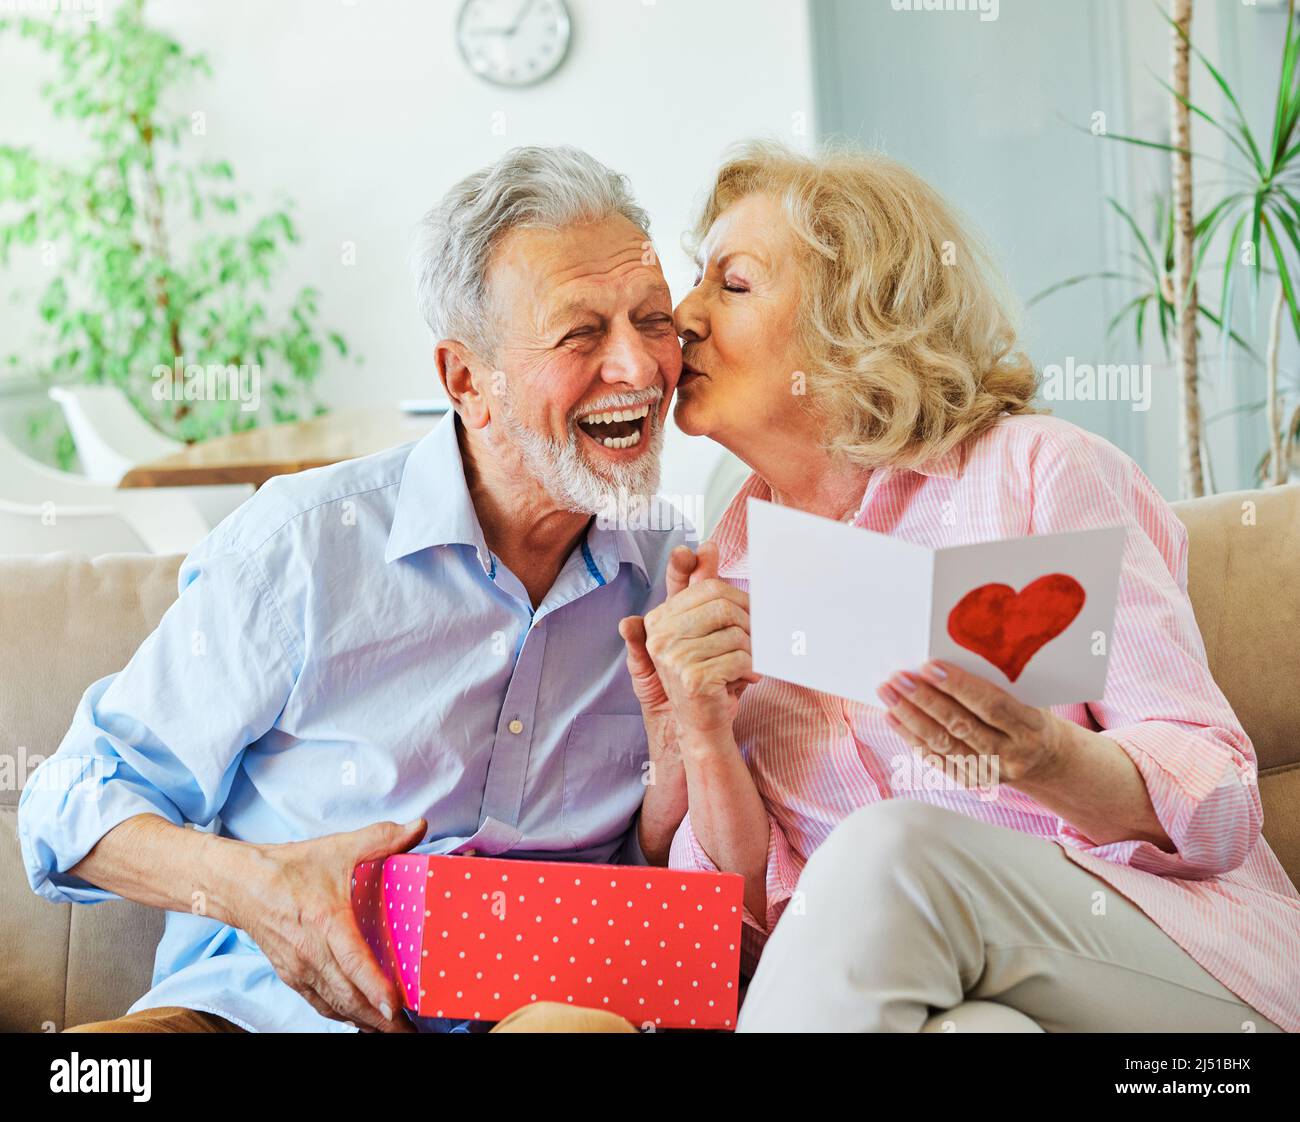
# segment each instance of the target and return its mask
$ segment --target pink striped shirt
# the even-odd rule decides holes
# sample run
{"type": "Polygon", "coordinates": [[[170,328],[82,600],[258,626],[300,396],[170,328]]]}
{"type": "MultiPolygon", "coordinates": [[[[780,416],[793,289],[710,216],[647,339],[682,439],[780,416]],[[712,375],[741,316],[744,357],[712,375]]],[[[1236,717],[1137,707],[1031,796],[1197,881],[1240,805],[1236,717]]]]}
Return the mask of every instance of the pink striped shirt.
{"type": "MultiPolygon", "coordinates": [[[[1138,766],[1175,854],[1137,840],[1098,845],[1028,796],[1004,785],[993,799],[950,783],[918,782],[915,755],[884,719],[884,710],[768,678],[744,692],[736,722],[735,735],[767,808],[770,822],[766,917],[746,913],[745,950],[750,967],[790,897],[806,860],[844,817],[863,805],[894,797],[914,798],[1060,844],[1072,859],[1132,901],[1213,976],[1257,1011],[1289,1031],[1300,1031],[1300,897],[1260,832],[1262,819],[1253,747],[1209,671],[1204,648],[1186,592],[1187,535],[1184,526],[1133,462],[1102,438],[1047,415],[1005,417],[965,447],[916,470],[879,469],[872,474],[853,524],[930,547],[1117,525],[1128,527],[1105,696],[1096,703],[1057,707],[1057,714],[1114,739],[1138,766]]],[[[722,576],[743,589],[748,583],[746,500],[771,497],[766,483],[751,475],[715,530],[722,576]]],[[[670,863],[680,868],[716,868],[697,840],[687,816],[674,840],[670,863]]]]}

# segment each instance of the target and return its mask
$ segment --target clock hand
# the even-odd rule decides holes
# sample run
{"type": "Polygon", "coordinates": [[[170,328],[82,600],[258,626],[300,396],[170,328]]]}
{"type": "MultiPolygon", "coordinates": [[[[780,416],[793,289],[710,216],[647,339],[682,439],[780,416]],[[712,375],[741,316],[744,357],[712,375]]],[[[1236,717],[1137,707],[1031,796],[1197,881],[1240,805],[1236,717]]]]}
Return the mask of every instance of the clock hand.
{"type": "Polygon", "coordinates": [[[536,0],[525,0],[512,23],[505,26],[477,27],[468,29],[467,34],[478,36],[502,36],[511,37],[517,32],[527,14],[536,0]]]}
{"type": "Polygon", "coordinates": [[[508,28],[504,29],[504,34],[511,38],[518,30],[527,14],[532,7],[535,0],[525,0],[514,21],[508,28]]]}

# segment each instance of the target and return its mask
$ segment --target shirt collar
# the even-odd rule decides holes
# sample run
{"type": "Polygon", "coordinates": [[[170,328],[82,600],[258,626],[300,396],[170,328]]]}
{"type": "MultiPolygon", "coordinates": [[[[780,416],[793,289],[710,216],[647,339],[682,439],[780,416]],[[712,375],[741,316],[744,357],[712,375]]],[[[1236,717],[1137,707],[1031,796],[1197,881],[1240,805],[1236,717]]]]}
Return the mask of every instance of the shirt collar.
{"type": "MultiPolygon", "coordinates": [[[[433,546],[462,544],[474,547],[486,572],[495,566],[469,493],[458,438],[458,419],[452,411],[413,447],[404,465],[392,524],[384,557],[389,562],[433,546]]],[[[652,583],[636,534],[620,526],[603,526],[597,517],[585,536],[585,548],[606,583],[613,581],[622,562],[632,564],[648,583],[652,583]]]]}
{"type": "Polygon", "coordinates": [[[619,566],[625,562],[637,569],[648,584],[653,584],[638,540],[634,532],[621,526],[602,525],[602,519],[597,515],[589,529],[586,540],[588,549],[600,570],[606,582],[612,581],[617,574],[619,566]]]}
{"type": "Polygon", "coordinates": [[[474,547],[485,567],[490,563],[490,555],[467,487],[457,434],[458,421],[454,412],[450,413],[412,448],[404,464],[391,528],[385,552],[385,561],[389,562],[436,545],[464,544],[474,547]]]}
{"type": "Polygon", "coordinates": [[[955,446],[942,456],[931,459],[910,469],[920,474],[928,476],[938,476],[953,479],[960,478],[964,467],[965,440],[955,446]]]}

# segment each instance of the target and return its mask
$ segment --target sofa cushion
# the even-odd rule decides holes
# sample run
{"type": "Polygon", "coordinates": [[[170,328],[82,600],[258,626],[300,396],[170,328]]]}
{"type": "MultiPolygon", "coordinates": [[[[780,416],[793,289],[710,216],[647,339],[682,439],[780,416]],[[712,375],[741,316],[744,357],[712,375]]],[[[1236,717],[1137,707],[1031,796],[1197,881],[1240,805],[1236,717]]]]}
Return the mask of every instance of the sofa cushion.
{"type": "Polygon", "coordinates": [[[0,805],[0,948],[0,1032],[59,1031],[72,1025],[119,1016],[149,988],[155,949],[163,930],[164,912],[126,901],[108,901],[88,907],[54,905],[31,892],[25,877],[16,830],[16,807],[0,805]]]}
{"type": "Polygon", "coordinates": [[[112,555],[92,560],[64,555],[0,558],[0,709],[0,995],[0,1031],[47,1031],[120,1015],[149,988],[154,950],[163,930],[163,912],[127,901],[109,901],[86,908],[52,904],[32,893],[27,883],[17,836],[17,803],[21,787],[40,759],[56,751],[85,687],[98,678],[121,669],[175,598],[179,557],[112,555]]]}
{"type": "Polygon", "coordinates": [[[1267,490],[1230,493],[1177,504],[1173,507],[1189,531],[1189,593],[1206,646],[1211,671],[1252,740],[1262,770],[1300,763],[1300,737],[1294,677],[1300,654],[1300,483],[1267,490]]]}
{"type": "Polygon", "coordinates": [[[1273,769],[1260,774],[1260,793],[1264,816],[1263,834],[1293,883],[1300,890],[1300,764],[1285,768],[1273,769]]]}
{"type": "Polygon", "coordinates": [[[0,1032],[33,1032],[59,1030],[65,1027],[65,988],[66,966],[72,906],[56,907],[32,893],[26,879],[17,834],[17,812],[15,806],[0,806],[0,951],[0,1032]]]}
{"type": "Polygon", "coordinates": [[[15,805],[25,778],[40,760],[57,750],[85,688],[99,678],[122,668],[176,597],[180,558],[142,555],[109,555],[94,559],[56,554],[30,557],[0,557],[0,634],[7,638],[0,646],[0,735],[7,764],[19,773],[0,783],[0,805],[15,805]]]}

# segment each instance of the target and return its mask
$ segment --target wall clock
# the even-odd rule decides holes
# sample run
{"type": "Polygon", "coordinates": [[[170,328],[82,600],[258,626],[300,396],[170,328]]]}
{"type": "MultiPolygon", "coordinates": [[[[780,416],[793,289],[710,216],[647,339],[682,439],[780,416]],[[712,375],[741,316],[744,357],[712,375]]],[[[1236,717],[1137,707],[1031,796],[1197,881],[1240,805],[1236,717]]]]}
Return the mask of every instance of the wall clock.
{"type": "Polygon", "coordinates": [[[554,72],[564,60],[570,44],[571,22],[565,0],[465,0],[458,15],[456,33],[459,50],[468,67],[482,79],[501,86],[520,87],[539,82],[554,72]]]}

